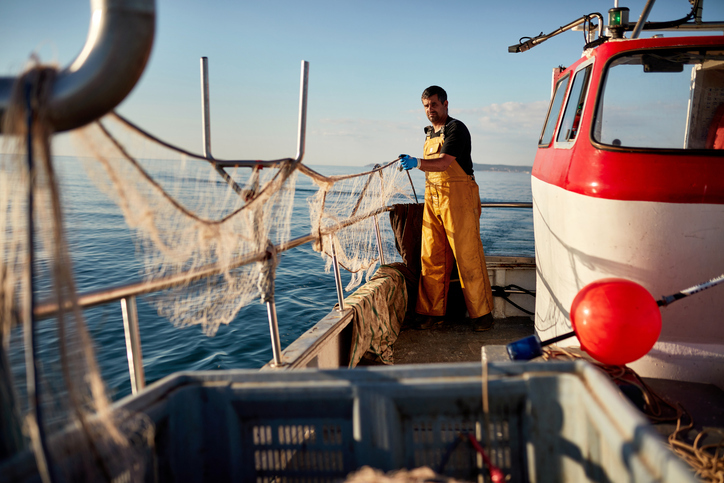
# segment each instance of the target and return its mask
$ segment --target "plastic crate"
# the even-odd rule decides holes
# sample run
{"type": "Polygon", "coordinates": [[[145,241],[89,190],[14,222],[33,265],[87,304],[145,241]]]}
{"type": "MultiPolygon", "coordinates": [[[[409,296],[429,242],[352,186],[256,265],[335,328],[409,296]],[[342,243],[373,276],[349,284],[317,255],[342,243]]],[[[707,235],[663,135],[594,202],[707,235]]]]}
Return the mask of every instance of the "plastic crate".
{"type": "Polygon", "coordinates": [[[696,481],[689,469],[671,453],[657,433],[598,370],[584,362],[502,363],[489,365],[489,424],[482,410],[481,364],[427,365],[327,371],[308,370],[275,372],[233,371],[176,374],[153,385],[138,396],[119,402],[119,410],[144,412],[154,420],[156,428],[155,448],[149,450],[148,481],[339,481],[365,464],[385,471],[428,466],[437,471],[443,459],[448,458],[441,474],[469,481],[488,481],[487,470],[469,443],[454,444],[461,434],[473,433],[488,451],[488,456],[506,475],[507,481],[556,482],[606,481],[611,482],[677,482],[696,481]]]}

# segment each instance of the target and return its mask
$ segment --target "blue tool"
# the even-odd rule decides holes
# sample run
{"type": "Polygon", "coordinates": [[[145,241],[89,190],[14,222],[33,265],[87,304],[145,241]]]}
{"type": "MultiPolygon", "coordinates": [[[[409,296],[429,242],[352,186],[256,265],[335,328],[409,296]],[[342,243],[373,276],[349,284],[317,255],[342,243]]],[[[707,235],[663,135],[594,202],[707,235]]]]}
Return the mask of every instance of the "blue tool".
{"type": "Polygon", "coordinates": [[[508,344],[506,347],[511,360],[529,360],[542,355],[542,348],[546,346],[571,337],[576,335],[574,331],[569,332],[542,342],[537,334],[532,335],[508,344]]]}

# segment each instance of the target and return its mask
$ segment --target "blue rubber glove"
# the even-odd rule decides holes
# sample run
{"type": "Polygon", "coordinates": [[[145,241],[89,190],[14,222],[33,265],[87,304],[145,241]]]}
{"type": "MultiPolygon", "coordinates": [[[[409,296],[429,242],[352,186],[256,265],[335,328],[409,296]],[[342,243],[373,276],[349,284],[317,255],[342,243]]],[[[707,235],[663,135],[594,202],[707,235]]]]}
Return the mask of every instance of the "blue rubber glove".
{"type": "Polygon", "coordinates": [[[419,167],[420,163],[419,159],[405,154],[399,155],[402,168],[406,170],[410,170],[414,168],[419,167]]]}

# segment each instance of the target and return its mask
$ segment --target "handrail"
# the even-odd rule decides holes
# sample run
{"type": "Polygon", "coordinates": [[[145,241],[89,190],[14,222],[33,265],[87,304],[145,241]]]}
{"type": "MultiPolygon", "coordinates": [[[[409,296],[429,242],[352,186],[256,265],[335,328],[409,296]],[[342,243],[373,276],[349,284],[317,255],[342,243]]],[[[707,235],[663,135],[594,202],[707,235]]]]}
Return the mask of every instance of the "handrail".
{"type": "MultiPolygon", "coordinates": [[[[268,167],[273,168],[285,163],[291,163],[295,165],[302,162],[305,152],[305,141],[307,117],[309,62],[302,60],[301,65],[301,78],[298,128],[297,151],[294,158],[284,158],[273,160],[231,160],[217,159],[210,155],[195,153],[174,145],[159,138],[117,113],[113,113],[116,119],[151,141],[191,158],[209,161],[219,168],[236,167],[245,167],[252,168],[259,167],[264,168],[268,167]]],[[[204,152],[211,151],[210,138],[210,127],[209,130],[209,144],[204,140],[204,152]]],[[[205,131],[209,116],[202,116],[205,131]]],[[[204,104],[208,102],[208,94],[202,102],[202,110],[207,109],[204,104]]]]}
{"type": "Polygon", "coordinates": [[[532,202],[481,202],[481,208],[532,208],[533,206],[532,202]]]}
{"type": "MultiPolygon", "coordinates": [[[[235,262],[228,266],[221,266],[217,264],[210,264],[193,271],[193,273],[186,272],[154,280],[122,285],[102,290],[92,291],[78,295],[78,307],[87,308],[159,291],[221,273],[225,270],[237,268],[249,264],[265,260],[269,253],[266,249],[240,257],[235,262]]],[[[277,253],[286,251],[316,240],[320,237],[326,236],[360,221],[387,211],[391,211],[391,207],[386,206],[365,214],[354,217],[330,227],[323,229],[317,234],[310,233],[293,239],[273,247],[277,253]]],[[[56,302],[44,301],[35,306],[34,311],[35,316],[38,320],[53,317],[58,313],[58,306],[56,302]]],[[[532,203],[520,202],[491,202],[480,204],[484,208],[488,207],[505,208],[532,208],[532,203]]],[[[71,308],[68,302],[67,309],[71,308]]]]}
{"type": "MultiPolygon", "coordinates": [[[[228,269],[234,269],[248,264],[265,260],[269,254],[266,249],[240,257],[233,263],[227,266],[221,266],[217,264],[210,264],[193,271],[192,273],[186,272],[150,281],[122,285],[103,290],[92,291],[78,295],[78,307],[86,308],[121,300],[125,298],[142,295],[174,287],[221,273],[228,269]]],[[[58,303],[45,301],[35,306],[34,313],[39,320],[51,317],[58,313],[58,303]]],[[[309,234],[291,240],[285,243],[274,246],[276,253],[286,251],[317,239],[317,235],[309,234]]],[[[320,235],[324,236],[374,215],[388,210],[386,206],[363,216],[359,216],[330,228],[321,230],[320,235]]],[[[71,309],[69,301],[66,308],[71,309]]]]}
{"type": "Polygon", "coordinates": [[[308,93],[309,62],[301,60],[300,89],[300,94],[298,118],[298,128],[297,151],[294,159],[288,158],[272,161],[234,160],[212,160],[217,168],[232,167],[275,167],[281,162],[290,161],[294,164],[301,163],[305,153],[308,93]]]}
{"type": "MultiPolygon", "coordinates": [[[[719,22],[711,21],[713,22],[689,23],[684,23],[672,26],[661,28],[655,29],[658,31],[702,31],[706,30],[717,31],[724,31],[724,22],[719,22]]],[[[646,29],[646,23],[643,28],[646,29]]]]}
{"type": "MultiPolygon", "coordinates": [[[[85,46],[72,63],[58,73],[53,84],[47,112],[48,119],[56,133],[80,127],[108,113],[123,100],[136,84],[143,72],[151,53],[155,32],[155,0],[91,0],[91,22],[85,46]]],[[[2,132],[2,119],[9,106],[12,89],[18,77],[0,77],[0,132],[2,132]]]]}

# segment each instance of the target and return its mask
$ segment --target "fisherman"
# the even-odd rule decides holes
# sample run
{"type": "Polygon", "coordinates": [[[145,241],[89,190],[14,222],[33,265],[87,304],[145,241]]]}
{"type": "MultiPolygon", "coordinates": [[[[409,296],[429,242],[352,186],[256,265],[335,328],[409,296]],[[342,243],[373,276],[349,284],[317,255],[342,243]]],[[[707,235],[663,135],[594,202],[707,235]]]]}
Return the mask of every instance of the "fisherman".
{"type": "Polygon", "coordinates": [[[464,124],[448,115],[448,104],[446,91],[438,86],[429,86],[422,94],[422,102],[426,114],[432,125],[425,128],[426,137],[423,159],[400,154],[402,168],[407,170],[418,168],[426,173],[426,181],[421,250],[421,270],[416,307],[416,322],[419,328],[425,329],[441,325],[446,314],[448,288],[453,264],[457,261],[460,282],[469,316],[474,330],[485,331],[493,328],[494,320],[492,316],[493,300],[480,233],[479,219],[481,212],[479,189],[473,175],[470,133],[464,124]]]}

